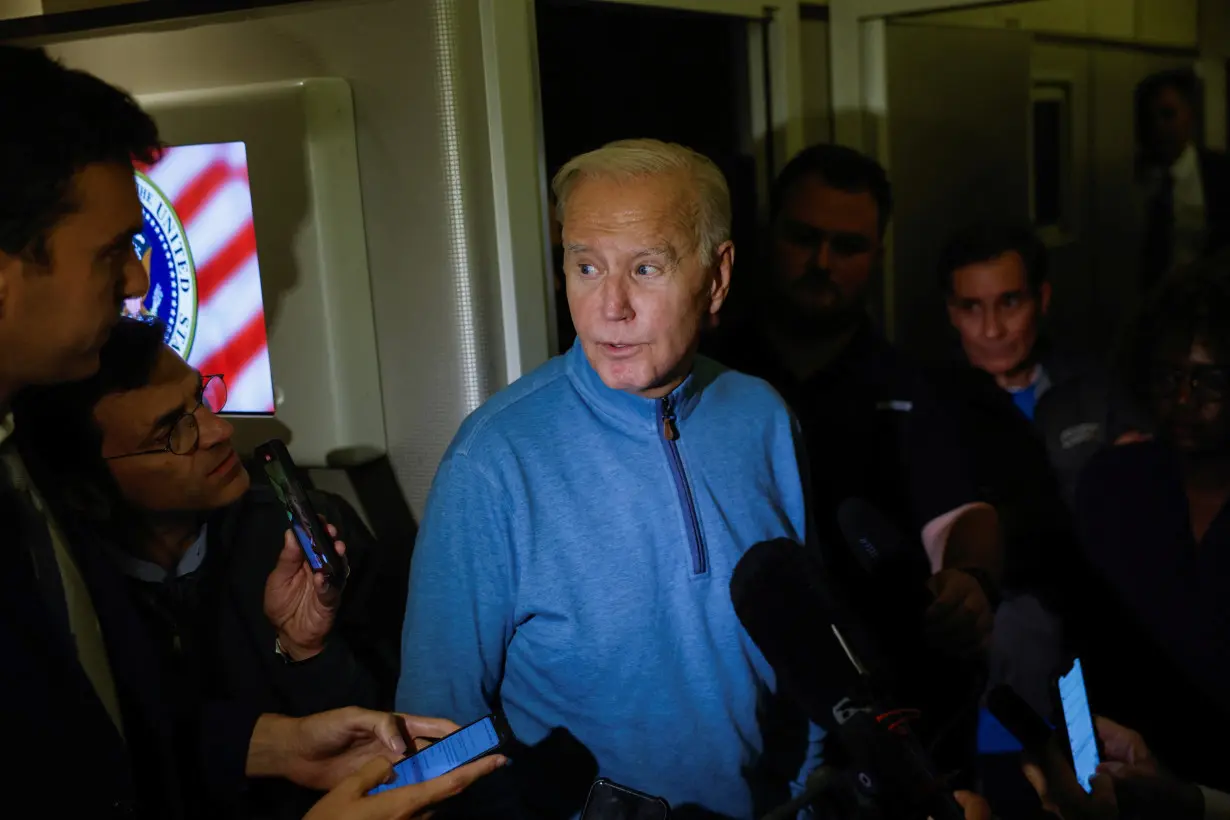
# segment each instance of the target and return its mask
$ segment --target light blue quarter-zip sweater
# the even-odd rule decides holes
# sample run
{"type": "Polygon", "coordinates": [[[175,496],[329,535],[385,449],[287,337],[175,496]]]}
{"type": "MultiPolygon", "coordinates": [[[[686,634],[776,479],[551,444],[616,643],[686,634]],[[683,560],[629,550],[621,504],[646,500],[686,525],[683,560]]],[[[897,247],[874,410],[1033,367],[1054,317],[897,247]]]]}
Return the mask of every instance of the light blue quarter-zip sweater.
{"type": "Polygon", "coordinates": [[[800,433],[783,400],[765,383],[699,357],[688,380],[662,400],[645,399],[606,387],[578,344],[496,395],[462,424],[435,476],[412,563],[396,707],[408,713],[445,716],[463,725],[499,708],[519,740],[533,745],[563,726],[595,755],[603,777],[680,805],[693,804],[735,818],[751,817],[788,793],[817,762],[821,730],[811,727],[811,744],[801,770],[769,772],[765,760],[779,756],[759,724],[776,690],[773,672],[740,624],[730,602],[729,581],[740,555],[759,541],[780,537],[806,541],[804,493],[798,465],[800,433]]]}

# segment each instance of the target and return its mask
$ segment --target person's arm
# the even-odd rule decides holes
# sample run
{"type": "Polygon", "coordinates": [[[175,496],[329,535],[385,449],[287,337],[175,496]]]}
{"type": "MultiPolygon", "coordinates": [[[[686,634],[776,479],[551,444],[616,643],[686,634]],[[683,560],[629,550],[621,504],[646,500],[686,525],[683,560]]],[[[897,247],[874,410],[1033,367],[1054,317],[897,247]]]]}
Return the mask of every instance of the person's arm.
{"type": "Polygon", "coordinates": [[[949,387],[943,394],[921,374],[917,374],[912,385],[913,398],[911,411],[902,433],[902,447],[911,503],[933,574],[952,569],[971,567],[986,573],[998,584],[1002,574],[1003,548],[997,512],[978,491],[979,484],[966,442],[954,420],[954,406],[964,400],[959,387],[949,387]]]}
{"type": "Polygon", "coordinates": [[[1203,798],[1204,808],[1203,820],[1230,820],[1230,794],[1201,786],[1197,786],[1203,798]]]}
{"type": "Polygon", "coordinates": [[[333,625],[319,651],[305,659],[295,658],[296,650],[284,645],[284,663],[275,665],[275,683],[293,714],[303,715],[351,705],[373,708],[391,708],[396,683],[399,629],[397,625],[383,622],[375,616],[384,602],[378,600],[381,587],[379,545],[353,509],[342,498],[316,493],[317,510],[336,528],[339,540],[343,542],[351,570],[333,625]]]}
{"type": "Polygon", "coordinates": [[[399,711],[442,715],[463,726],[491,712],[497,703],[506,650],[512,637],[516,589],[510,509],[501,487],[465,454],[447,455],[434,481],[412,562],[402,638],[401,674],[394,699],[399,711]]]}

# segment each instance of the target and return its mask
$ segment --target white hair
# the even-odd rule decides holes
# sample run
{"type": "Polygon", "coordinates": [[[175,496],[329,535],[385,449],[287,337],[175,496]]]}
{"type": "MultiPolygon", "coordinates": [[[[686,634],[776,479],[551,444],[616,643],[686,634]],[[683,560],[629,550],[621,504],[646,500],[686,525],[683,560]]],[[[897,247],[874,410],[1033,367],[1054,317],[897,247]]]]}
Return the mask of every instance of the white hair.
{"type": "Polygon", "coordinates": [[[691,214],[700,258],[706,263],[714,262],[718,247],[730,239],[732,216],[729,188],[723,174],[710,159],[684,146],[653,139],[629,139],[609,143],[600,148],[572,158],[555,175],[551,185],[557,201],[556,214],[561,223],[566,212],[567,199],[576,182],[584,178],[602,177],[622,180],[683,174],[690,178],[692,195],[691,214]]]}

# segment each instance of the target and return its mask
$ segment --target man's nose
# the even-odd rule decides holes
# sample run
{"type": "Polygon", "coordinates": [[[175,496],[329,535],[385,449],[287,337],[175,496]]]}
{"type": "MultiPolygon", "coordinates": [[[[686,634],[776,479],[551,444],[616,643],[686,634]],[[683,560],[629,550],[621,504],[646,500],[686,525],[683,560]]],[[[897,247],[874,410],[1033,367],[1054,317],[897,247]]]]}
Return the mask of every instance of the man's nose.
{"type": "Polygon", "coordinates": [[[144,297],[149,287],[149,280],[148,275],[141,261],[133,252],[125,263],[122,273],[122,284],[124,299],[130,299],[144,297]]]}
{"type": "Polygon", "coordinates": [[[813,268],[826,271],[829,270],[832,252],[831,247],[831,242],[826,238],[821,240],[815,247],[811,261],[813,268]]]}
{"type": "Polygon", "coordinates": [[[1194,394],[1192,382],[1192,378],[1185,374],[1179,378],[1175,394],[1176,403],[1180,406],[1186,407],[1194,403],[1194,394]]]}
{"type": "Polygon", "coordinates": [[[234,430],[232,425],[202,405],[196,412],[199,431],[199,449],[207,449],[227,442],[232,438],[234,430]]]}
{"type": "Polygon", "coordinates": [[[1001,338],[1004,334],[1003,324],[997,311],[993,309],[984,312],[983,329],[984,336],[989,339],[996,339],[1001,338]]]}
{"type": "Polygon", "coordinates": [[[610,321],[622,321],[631,318],[633,314],[630,297],[630,284],[624,276],[617,275],[613,276],[609,275],[604,278],[602,285],[602,297],[603,317],[610,321]]]}

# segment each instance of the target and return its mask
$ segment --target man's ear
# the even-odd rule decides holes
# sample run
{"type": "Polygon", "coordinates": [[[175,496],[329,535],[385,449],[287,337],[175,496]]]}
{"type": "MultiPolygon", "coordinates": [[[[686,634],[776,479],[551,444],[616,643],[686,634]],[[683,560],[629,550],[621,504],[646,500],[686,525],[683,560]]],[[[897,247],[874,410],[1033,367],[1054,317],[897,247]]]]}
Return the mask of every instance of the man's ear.
{"type": "Polygon", "coordinates": [[[735,253],[735,248],[733,240],[728,240],[717,247],[716,260],[710,285],[709,302],[709,313],[713,315],[717,314],[727,298],[730,289],[735,253]]]}
{"type": "Polygon", "coordinates": [[[1052,292],[1052,288],[1050,282],[1043,282],[1040,287],[1039,291],[1040,307],[1040,313],[1043,318],[1048,314],[1052,292]]]}

